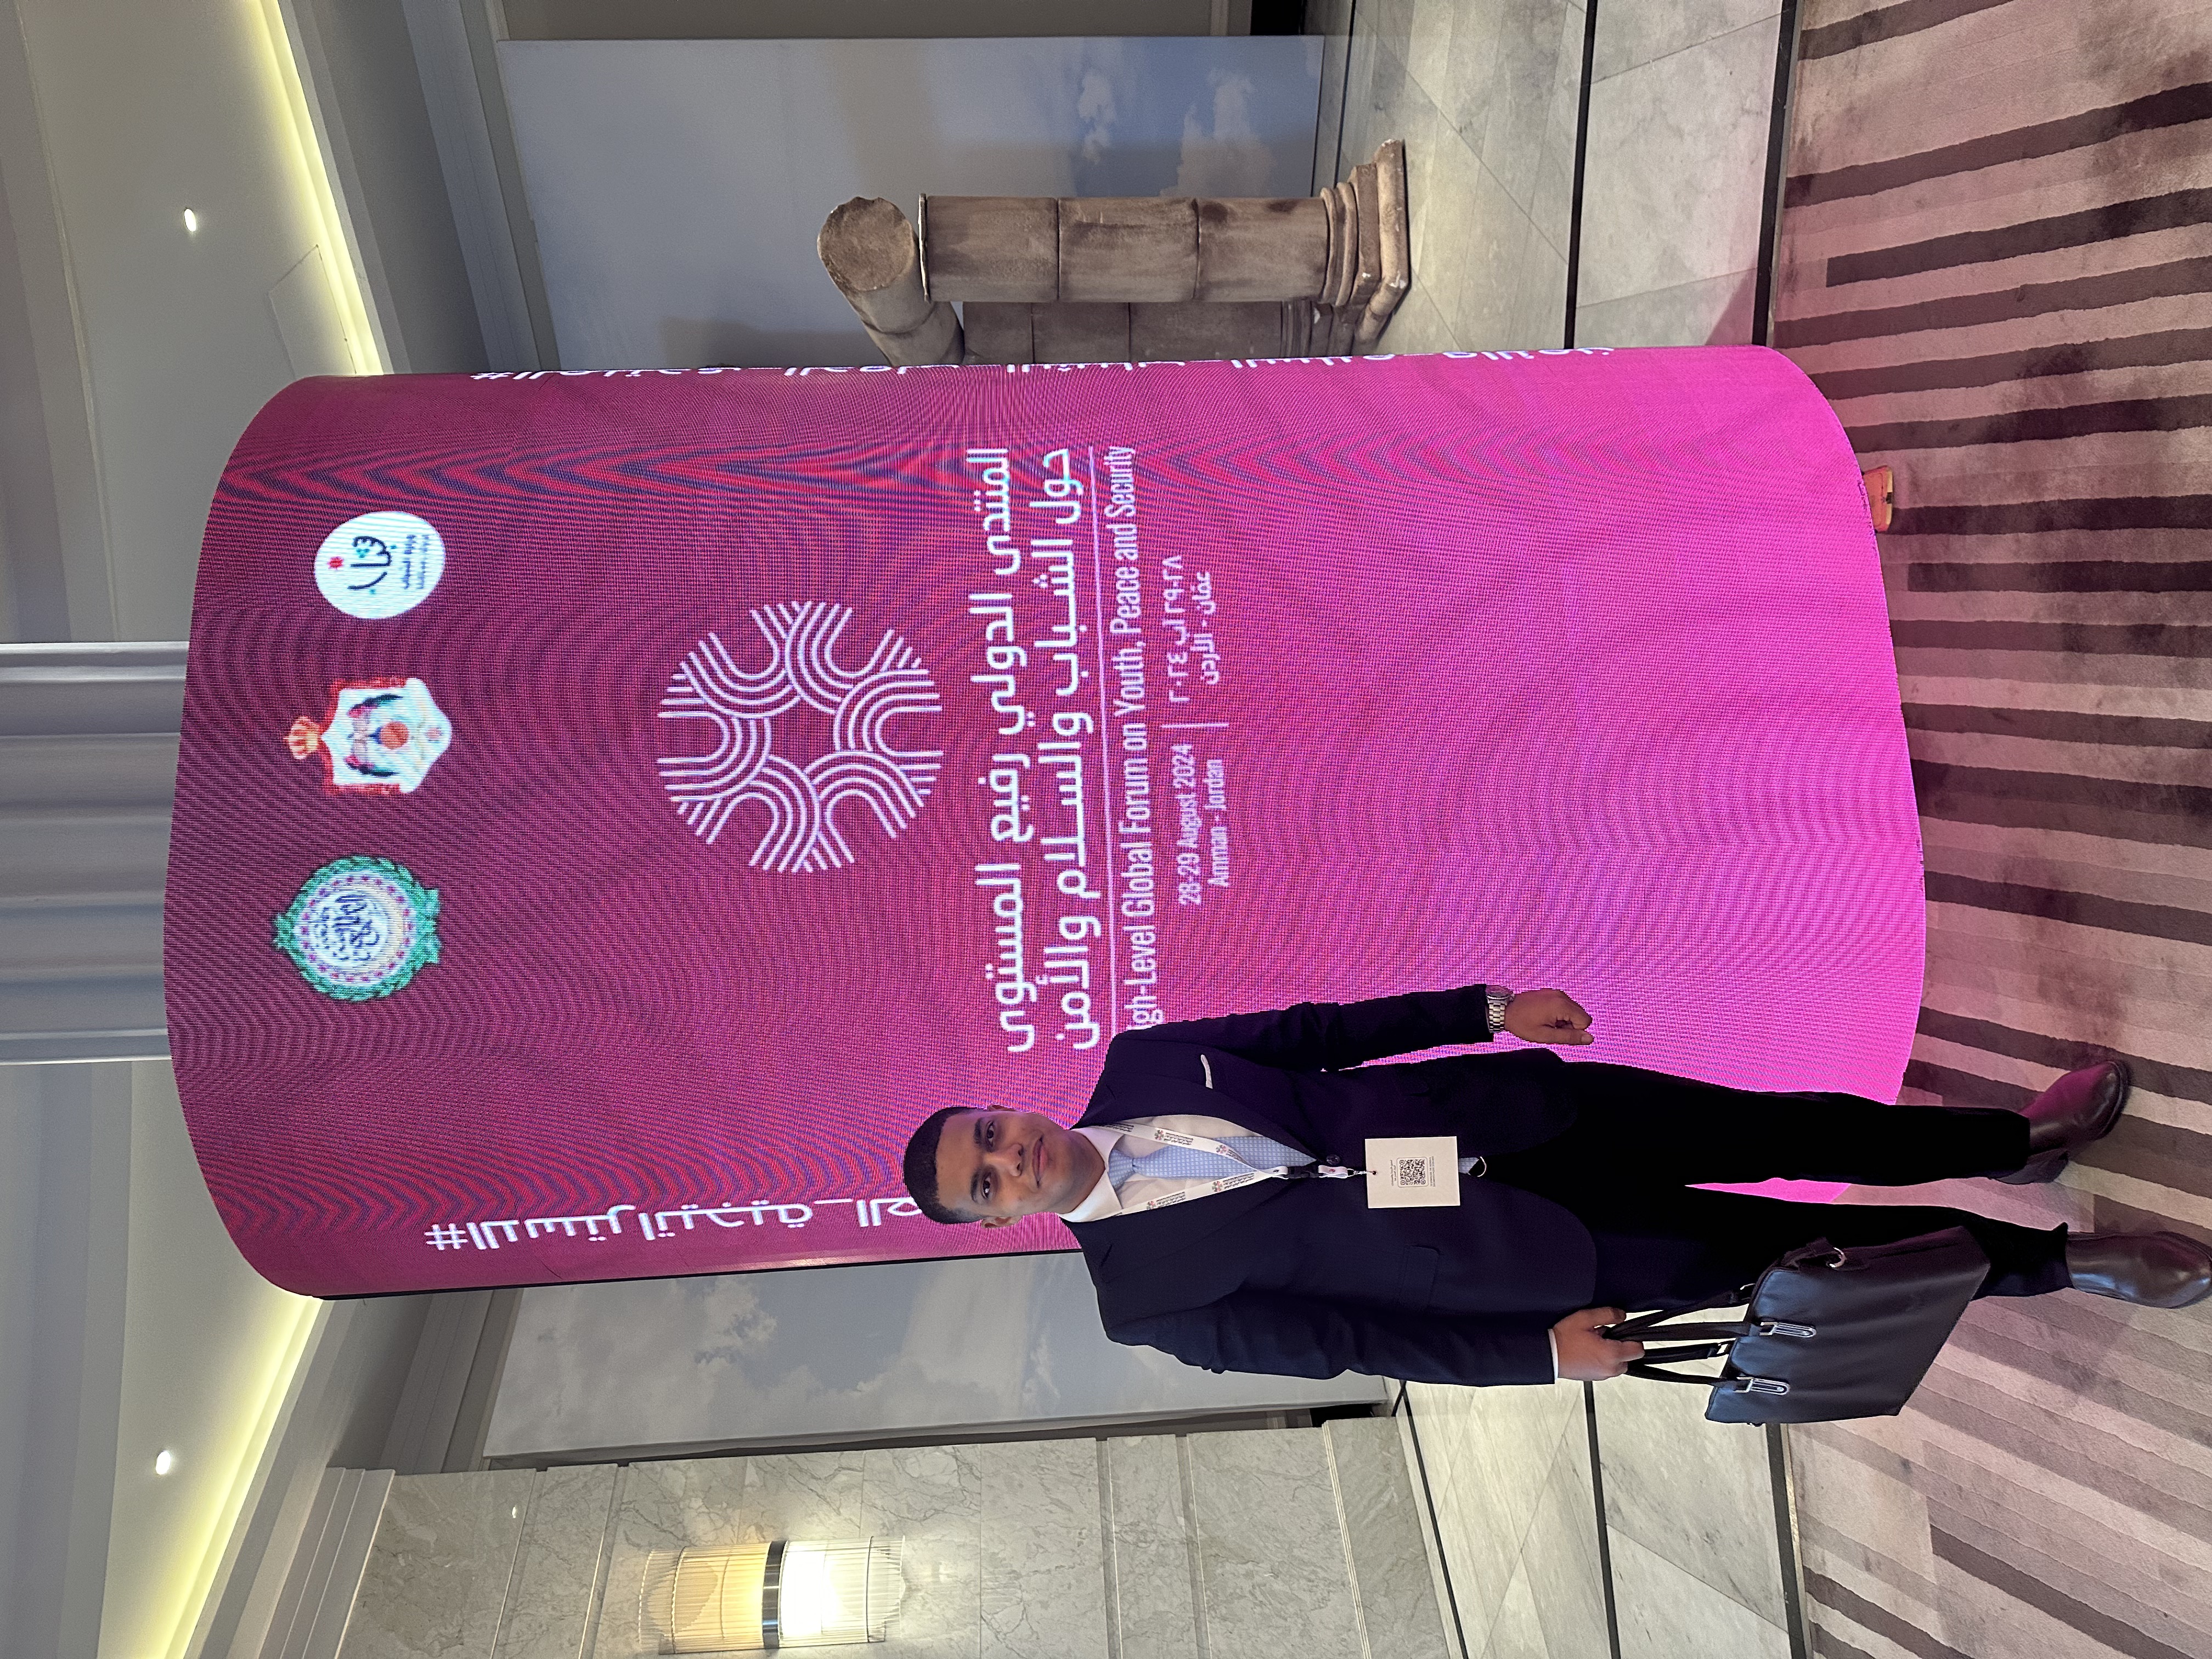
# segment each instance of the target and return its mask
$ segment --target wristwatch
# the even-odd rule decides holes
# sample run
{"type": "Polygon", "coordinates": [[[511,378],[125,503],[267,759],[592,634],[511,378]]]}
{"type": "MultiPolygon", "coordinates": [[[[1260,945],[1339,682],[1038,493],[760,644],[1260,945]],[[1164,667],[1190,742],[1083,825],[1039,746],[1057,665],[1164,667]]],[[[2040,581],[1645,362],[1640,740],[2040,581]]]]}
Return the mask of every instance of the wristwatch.
{"type": "Polygon", "coordinates": [[[1506,1011],[1515,994],[1510,989],[1498,986],[1486,986],[1486,1014],[1490,1034],[1494,1036],[1504,1029],[1506,1011]]]}

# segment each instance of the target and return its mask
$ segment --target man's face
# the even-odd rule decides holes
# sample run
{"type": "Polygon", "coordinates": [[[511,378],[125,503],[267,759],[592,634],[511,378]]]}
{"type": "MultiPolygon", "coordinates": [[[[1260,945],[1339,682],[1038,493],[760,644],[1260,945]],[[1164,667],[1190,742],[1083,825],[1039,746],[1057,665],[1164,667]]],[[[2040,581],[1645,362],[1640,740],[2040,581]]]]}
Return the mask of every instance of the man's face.
{"type": "Polygon", "coordinates": [[[1029,1215],[1071,1210],[1090,1192],[1101,1173],[1102,1161],[1091,1141],[1040,1114],[996,1107],[954,1115],[943,1126],[937,1152],[938,1199],[948,1207],[979,1219],[984,1226],[1004,1226],[1029,1215]]]}

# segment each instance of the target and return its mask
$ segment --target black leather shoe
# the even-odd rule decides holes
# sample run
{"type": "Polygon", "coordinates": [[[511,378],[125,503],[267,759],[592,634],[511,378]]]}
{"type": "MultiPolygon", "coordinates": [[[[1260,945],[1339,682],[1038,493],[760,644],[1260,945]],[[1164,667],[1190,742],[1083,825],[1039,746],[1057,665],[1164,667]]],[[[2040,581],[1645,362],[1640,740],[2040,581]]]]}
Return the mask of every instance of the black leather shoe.
{"type": "Polygon", "coordinates": [[[2212,1297],[2212,1249],[2191,1238],[2171,1231],[2144,1235],[2075,1235],[2069,1237],[2064,1247],[2066,1266],[2074,1288],[2139,1305],[2166,1308],[2187,1307],[2212,1297]]]}
{"type": "Polygon", "coordinates": [[[1997,1178],[2007,1184],[2035,1184],[2055,1180],[2071,1155],[2109,1133],[2123,1111],[2132,1082],[2125,1063],[2113,1060],[2070,1072],[2053,1083],[2023,1110],[2029,1125],[2029,1158],[2019,1170],[1997,1178]]]}

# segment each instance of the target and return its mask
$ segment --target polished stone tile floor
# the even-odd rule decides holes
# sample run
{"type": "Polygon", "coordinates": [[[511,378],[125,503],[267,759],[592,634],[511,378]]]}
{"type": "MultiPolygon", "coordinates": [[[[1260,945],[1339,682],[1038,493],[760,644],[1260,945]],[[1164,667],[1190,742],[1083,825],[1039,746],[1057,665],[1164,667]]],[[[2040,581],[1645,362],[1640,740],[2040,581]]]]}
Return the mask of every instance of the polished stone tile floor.
{"type": "MultiPolygon", "coordinates": [[[[1564,337],[1576,134],[1586,23],[1583,0],[1356,0],[1344,84],[1341,159],[1346,168],[1394,136],[1407,142],[1414,282],[1382,344],[1401,352],[1559,346],[1564,337]]],[[[1575,336],[1577,344],[1736,343],[1750,337],[1779,0],[1597,0],[1575,336]]],[[[1605,1659],[1611,1650],[1584,1392],[1579,1388],[1465,1389],[1414,1384],[1407,1390],[1468,1659],[1605,1659]]],[[[1786,1659],[1789,1650],[1765,1443],[1757,1431],[1705,1423],[1702,1392],[1625,1380],[1595,1390],[1610,1571],[1621,1659],[1786,1659]]]]}
{"type": "Polygon", "coordinates": [[[1407,1399],[1436,1521],[1436,1539],[1469,1659],[1607,1659],[1606,1577],[1609,1567],[1621,1659],[1787,1659],[1790,1651],[1765,1441],[1757,1430],[1705,1423],[1703,1391],[1624,1379],[1594,1390],[1606,1523],[1601,1557],[1585,1395],[1579,1384],[1478,1389],[1410,1384],[1407,1399]]]}
{"type": "MultiPolygon", "coordinates": [[[[1348,167],[1393,136],[1407,142],[1414,283],[1382,343],[1387,351],[1552,347],[1562,343],[1585,18],[1583,0],[1357,0],[1344,86],[1341,161],[1348,167]]],[[[1772,0],[1597,0],[1575,337],[1577,344],[1677,344],[1741,342],[1749,337],[1779,6],[1772,0]]]]}
{"type": "Polygon", "coordinates": [[[1463,1389],[1412,1384],[1407,1393],[1441,1554],[1468,1659],[1605,1659],[1608,1644],[1583,1393],[1577,1384],[1541,1388],[1463,1389]]]}

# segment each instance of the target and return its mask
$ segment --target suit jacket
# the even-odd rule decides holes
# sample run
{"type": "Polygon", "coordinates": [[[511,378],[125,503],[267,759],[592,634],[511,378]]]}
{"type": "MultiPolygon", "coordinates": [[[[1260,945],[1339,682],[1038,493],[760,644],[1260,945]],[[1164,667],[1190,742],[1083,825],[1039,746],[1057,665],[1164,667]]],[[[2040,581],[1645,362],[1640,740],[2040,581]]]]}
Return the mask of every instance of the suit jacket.
{"type": "MultiPolygon", "coordinates": [[[[1070,1224],[1086,1256],[1107,1334],[1119,1342],[1155,1347],[1201,1368],[1327,1378],[1346,1370],[1414,1380],[1468,1383],[1548,1382],[1553,1376],[1548,1327],[1588,1303],[1595,1287],[1595,1244],[1583,1224],[1558,1203],[1494,1182],[1463,1178],[1457,1208],[1368,1209],[1364,1179],[1267,1181],[1153,1211],[1070,1224]]],[[[1364,1062],[1443,1045],[1488,1041],[1484,987],[1339,1004],[1307,1003],[1279,1012],[1163,1024],[1118,1035],[1079,1127],[1184,1112],[1225,1118],[1326,1161],[1360,1165],[1368,1136],[1453,1134],[1463,1155],[1511,1152],[1551,1139],[1574,1120],[1560,1057],[1545,1048],[1381,1066],[1364,1062]]]]}

